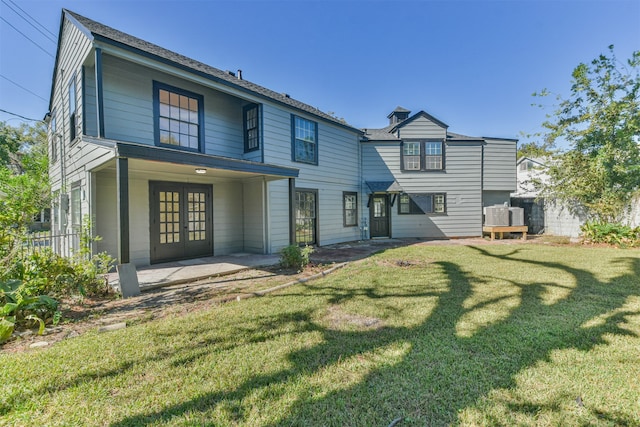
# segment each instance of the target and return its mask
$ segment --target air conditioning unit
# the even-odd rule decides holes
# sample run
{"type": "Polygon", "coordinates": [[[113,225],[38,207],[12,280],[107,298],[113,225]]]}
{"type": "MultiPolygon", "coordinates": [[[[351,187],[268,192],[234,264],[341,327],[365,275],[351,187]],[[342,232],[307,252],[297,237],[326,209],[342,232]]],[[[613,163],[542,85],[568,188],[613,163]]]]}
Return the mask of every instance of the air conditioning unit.
{"type": "Polygon", "coordinates": [[[525,225],[524,220],[524,209],[519,207],[510,207],[509,210],[509,224],[512,226],[523,226],[525,225]]]}
{"type": "Polygon", "coordinates": [[[509,209],[507,206],[499,205],[489,206],[485,208],[485,226],[509,226],[509,209]]]}

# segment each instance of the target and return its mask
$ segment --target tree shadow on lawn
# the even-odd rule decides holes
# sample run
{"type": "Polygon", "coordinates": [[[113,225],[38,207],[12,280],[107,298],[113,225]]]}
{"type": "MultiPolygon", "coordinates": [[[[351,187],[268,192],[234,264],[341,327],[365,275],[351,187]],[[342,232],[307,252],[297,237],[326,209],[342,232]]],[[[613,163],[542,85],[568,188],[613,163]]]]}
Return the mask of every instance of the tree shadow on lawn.
{"type": "MultiPolygon", "coordinates": [[[[438,303],[426,321],[414,327],[384,327],[370,330],[337,330],[320,325],[309,311],[262,321],[255,328],[275,328],[293,322],[303,331],[316,331],[322,335],[322,342],[310,348],[292,351],[288,357],[291,367],[273,373],[257,375],[227,391],[210,393],[158,411],[131,416],[113,424],[117,426],[142,425],[170,421],[177,416],[210,411],[218,405],[234,423],[246,423],[250,411],[261,408],[246,407],[243,401],[257,389],[275,384],[284,384],[302,377],[309,377],[344,360],[395,345],[406,349],[398,360],[373,368],[354,385],[337,391],[314,394],[313,385],[288,408],[283,408],[284,416],[275,425],[386,425],[400,416],[408,423],[414,422],[420,425],[444,425],[455,422],[460,411],[472,405],[495,389],[514,387],[516,374],[540,361],[547,361],[553,351],[568,349],[588,350],[605,343],[604,334],[629,335],[629,331],[619,327],[625,316],[636,313],[622,311],[589,328],[582,326],[587,321],[620,308],[635,291],[628,283],[640,276],[640,258],[623,258],[618,261],[629,264],[626,273],[608,281],[600,281],[590,272],[558,263],[516,259],[517,251],[504,255],[497,255],[476,247],[472,249],[487,257],[540,266],[571,274],[577,283],[567,296],[551,305],[544,301],[543,294],[552,283],[510,283],[520,290],[520,303],[504,319],[482,327],[468,337],[461,337],[455,327],[461,318],[476,307],[465,308],[464,302],[473,295],[473,286],[485,280],[468,274],[458,264],[437,261],[431,265],[443,270],[448,282],[448,290],[438,295],[438,303]]],[[[340,289],[340,295],[323,296],[339,303],[358,297],[381,298],[373,289],[363,292],[340,289]]],[[[509,408],[527,414],[544,409],[531,402],[509,408]]],[[[623,425],[632,421],[619,414],[601,413],[601,418],[623,425]]],[[[307,297],[317,297],[315,291],[326,292],[325,288],[308,287],[307,297]]],[[[269,397],[276,399],[282,397],[274,390],[269,397]]],[[[192,363],[192,356],[179,362],[192,363]]]]}

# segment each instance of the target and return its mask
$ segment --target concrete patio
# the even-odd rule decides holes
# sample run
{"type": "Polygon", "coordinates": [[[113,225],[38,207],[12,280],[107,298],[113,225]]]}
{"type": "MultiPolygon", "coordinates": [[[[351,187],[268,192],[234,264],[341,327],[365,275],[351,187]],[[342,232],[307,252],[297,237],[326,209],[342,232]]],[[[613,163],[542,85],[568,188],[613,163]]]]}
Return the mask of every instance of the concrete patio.
{"type": "MultiPolygon", "coordinates": [[[[217,276],[231,274],[252,268],[278,264],[280,259],[279,255],[263,255],[244,253],[238,253],[225,256],[216,256],[164,263],[141,267],[137,269],[138,282],[141,291],[167,286],[186,283],[217,276]]],[[[119,279],[117,271],[108,275],[109,285],[119,287],[119,279]]]]}

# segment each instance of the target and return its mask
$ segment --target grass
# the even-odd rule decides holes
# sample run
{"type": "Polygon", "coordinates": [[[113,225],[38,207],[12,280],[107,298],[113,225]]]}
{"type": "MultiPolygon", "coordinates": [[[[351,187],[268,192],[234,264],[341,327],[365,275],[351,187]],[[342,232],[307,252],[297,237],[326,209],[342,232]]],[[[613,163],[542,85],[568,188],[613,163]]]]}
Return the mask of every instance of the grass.
{"type": "Polygon", "coordinates": [[[321,280],[292,287],[278,293],[138,325],[106,334],[90,333],[43,350],[0,355],[0,425],[82,425],[143,426],[239,425],[262,426],[294,425],[384,426],[401,417],[400,425],[640,425],[640,251],[526,244],[522,245],[444,246],[412,246],[389,250],[358,263],[354,263],[321,280]]]}

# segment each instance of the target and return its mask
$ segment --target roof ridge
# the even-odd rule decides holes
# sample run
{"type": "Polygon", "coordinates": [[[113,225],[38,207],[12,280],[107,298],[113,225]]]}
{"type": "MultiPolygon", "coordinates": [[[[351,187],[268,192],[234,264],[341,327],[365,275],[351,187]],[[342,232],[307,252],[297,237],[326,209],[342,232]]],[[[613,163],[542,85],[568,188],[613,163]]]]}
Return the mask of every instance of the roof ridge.
{"type": "Polygon", "coordinates": [[[203,73],[232,85],[273,100],[339,125],[356,130],[358,129],[341,120],[310,105],[295,99],[286,94],[280,93],[244,79],[235,77],[220,69],[166,48],[129,34],[86,17],[68,9],[62,9],[64,13],[68,14],[95,36],[110,40],[167,60],[201,73],[203,73]]]}

